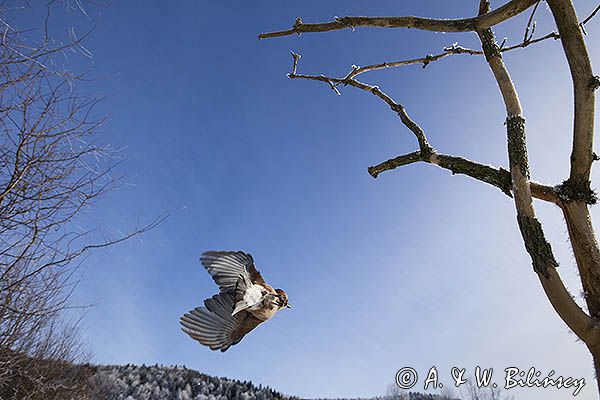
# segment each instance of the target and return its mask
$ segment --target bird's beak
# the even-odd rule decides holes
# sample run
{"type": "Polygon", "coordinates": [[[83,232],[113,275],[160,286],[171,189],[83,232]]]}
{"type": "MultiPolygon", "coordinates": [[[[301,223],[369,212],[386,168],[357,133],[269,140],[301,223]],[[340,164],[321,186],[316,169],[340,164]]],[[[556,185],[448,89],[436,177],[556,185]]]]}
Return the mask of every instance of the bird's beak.
{"type": "Polygon", "coordinates": [[[286,308],[292,308],[292,306],[288,304],[287,303],[286,308]]]}

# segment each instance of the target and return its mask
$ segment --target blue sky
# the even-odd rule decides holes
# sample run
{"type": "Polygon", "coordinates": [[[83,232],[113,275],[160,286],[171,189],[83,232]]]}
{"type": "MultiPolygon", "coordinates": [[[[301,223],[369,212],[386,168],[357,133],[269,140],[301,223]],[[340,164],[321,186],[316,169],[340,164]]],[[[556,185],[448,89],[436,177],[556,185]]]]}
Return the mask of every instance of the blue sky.
{"type": "MultiPolygon", "coordinates": [[[[577,398],[594,398],[591,357],[553,312],[532,269],[518,233],[512,202],[495,188],[424,164],[414,164],[373,179],[366,172],[367,166],[417,149],[414,139],[388,108],[368,94],[347,87],[339,97],[323,85],[285,78],[291,67],[290,49],[302,54],[299,72],[344,76],[351,66],[416,57],[437,52],[456,41],[465,46],[477,46],[476,36],[400,30],[361,29],[257,41],[258,32],[288,28],[299,15],[306,23],[346,15],[419,15],[441,17],[472,16],[478,7],[475,1],[409,1],[197,2],[118,2],[89,14],[96,27],[86,45],[92,52],[90,90],[106,95],[97,112],[111,117],[102,130],[102,140],[124,148],[128,158],[121,168],[127,182],[100,202],[87,221],[115,234],[168,211],[170,218],[142,237],[94,254],[85,261],[83,280],[76,295],[79,302],[97,304],[84,315],[85,337],[97,363],[185,364],[204,373],[263,383],[283,392],[308,397],[372,396],[384,393],[399,368],[412,365],[422,375],[435,364],[449,385],[449,367],[495,367],[498,372],[512,365],[586,379],[588,384],[577,398]],[[284,311],[225,353],[213,353],[179,331],[178,317],[217,290],[197,260],[204,250],[239,249],[252,253],[266,280],[287,291],[294,309],[284,311]]],[[[363,75],[363,80],[377,85],[406,107],[439,151],[507,167],[503,106],[490,72],[482,57],[454,56],[423,68],[416,66],[363,75]]],[[[559,42],[550,41],[505,55],[525,108],[533,179],[554,185],[568,177],[572,105],[569,75],[559,42]]],[[[579,299],[577,276],[559,210],[535,203],[561,265],[561,273],[579,299]]],[[[496,28],[498,37],[508,36],[510,44],[522,39],[526,15],[496,28]]],[[[568,390],[510,391],[520,399],[563,399],[568,390]]],[[[600,57],[598,22],[588,25],[588,41],[593,63],[600,57]]],[[[538,33],[552,29],[544,3],[538,13],[538,33]]],[[[579,1],[579,13],[586,16],[595,4],[579,1]]]]}

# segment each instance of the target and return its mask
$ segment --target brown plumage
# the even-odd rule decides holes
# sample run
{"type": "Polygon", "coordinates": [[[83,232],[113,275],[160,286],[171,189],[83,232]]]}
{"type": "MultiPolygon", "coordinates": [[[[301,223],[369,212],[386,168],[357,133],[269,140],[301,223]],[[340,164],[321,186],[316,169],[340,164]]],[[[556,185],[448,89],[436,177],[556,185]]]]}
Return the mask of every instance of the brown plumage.
{"type": "Polygon", "coordinates": [[[251,255],[240,251],[210,251],[202,254],[200,261],[220,288],[220,293],[204,301],[205,307],[198,307],[183,315],[180,320],[184,332],[194,339],[214,350],[226,351],[229,347],[240,342],[244,336],[261,323],[273,317],[279,310],[289,307],[287,294],[281,289],[274,289],[265,281],[256,268],[251,255]]]}

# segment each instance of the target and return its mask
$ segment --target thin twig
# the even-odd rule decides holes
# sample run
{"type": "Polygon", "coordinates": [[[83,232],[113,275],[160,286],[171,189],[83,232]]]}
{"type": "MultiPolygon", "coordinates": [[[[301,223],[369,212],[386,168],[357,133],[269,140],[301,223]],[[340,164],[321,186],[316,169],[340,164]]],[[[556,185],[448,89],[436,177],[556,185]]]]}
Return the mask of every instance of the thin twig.
{"type": "Polygon", "coordinates": [[[600,5],[598,5],[589,16],[584,19],[580,24],[582,30],[584,34],[588,34],[587,33],[584,26],[587,23],[593,18],[594,18],[596,14],[600,11],[600,5]]]}
{"type": "MultiPolygon", "coordinates": [[[[385,69],[412,65],[421,64],[425,69],[429,64],[455,54],[482,55],[484,51],[467,48],[455,43],[450,46],[445,47],[442,52],[436,54],[418,58],[388,62],[384,62],[360,67],[355,65],[351,66],[351,70],[342,81],[353,78],[361,74],[368,72],[385,69]]],[[[557,32],[551,32],[537,39],[530,39],[517,44],[506,47],[501,46],[500,51],[506,52],[525,47],[550,39],[561,39],[557,32]]],[[[297,65],[296,61],[292,69],[295,73],[297,65]]]]}
{"type": "Polygon", "coordinates": [[[535,29],[535,24],[533,21],[535,14],[541,1],[542,0],[538,0],[538,1],[535,5],[529,19],[525,30],[523,42],[528,42],[533,36],[535,29]]]}

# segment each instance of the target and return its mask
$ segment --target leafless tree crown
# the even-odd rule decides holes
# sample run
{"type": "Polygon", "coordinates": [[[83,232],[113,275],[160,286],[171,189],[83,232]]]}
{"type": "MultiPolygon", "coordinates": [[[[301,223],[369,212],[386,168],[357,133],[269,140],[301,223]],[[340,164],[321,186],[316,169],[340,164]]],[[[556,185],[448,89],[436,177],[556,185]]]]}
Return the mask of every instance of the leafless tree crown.
{"type": "Polygon", "coordinates": [[[49,26],[50,17],[56,6],[81,7],[82,2],[50,2],[40,7],[48,13],[33,30],[22,25],[22,14],[31,13],[34,6],[13,7],[3,3],[0,7],[0,399],[51,398],[59,397],[81,385],[80,370],[69,368],[70,363],[81,361],[84,353],[80,351],[76,321],[65,320],[65,311],[71,307],[70,298],[78,279],[74,275],[79,262],[91,249],[108,246],[150,229],[158,221],[118,237],[99,237],[81,217],[98,198],[118,183],[119,178],[112,174],[120,159],[119,150],[101,143],[97,132],[104,120],[95,116],[94,107],[100,99],[81,95],[76,88],[85,81],[84,76],[65,69],[72,57],[90,54],[83,44],[86,34],[78,37],[72,29],[66,39],[51,37],[49,26]]]}

